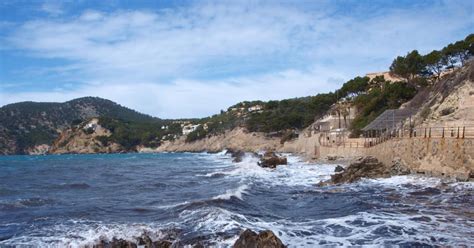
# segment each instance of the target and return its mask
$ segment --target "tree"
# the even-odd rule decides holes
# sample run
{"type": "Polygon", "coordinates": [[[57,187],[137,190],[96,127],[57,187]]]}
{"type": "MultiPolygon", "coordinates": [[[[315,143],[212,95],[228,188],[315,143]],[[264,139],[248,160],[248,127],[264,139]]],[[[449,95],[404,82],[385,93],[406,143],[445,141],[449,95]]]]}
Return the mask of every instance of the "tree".
{"type": "Polygon", "coordinates": [[[472,34],[468,35],[465,39],[465,43],[466,42],[468,47],[467,47],[469,54],[469,56],[474,56],[474,34],[472,34]]]}
{"type": "Polygon", "coordinates": [[[427,71],[432,75],[436,75],[436,78],[439,80],[442,70],[445,65],[443,62],[444,62],[442,58],[442,53],[439,51],[433,50],[432,52],[424,56],[423,58],[427,68],[427,71]]]}
{"type": "Polygon", "coordinates": [[[390,73],[398,75],[407,80],[410,84],[414,78],[420,75],[424,72],[425,68],[425,64],[422,56],[418,52],[417,50],[413,50],[412,52],[408,53],[405,57],[399,56],[393,61],[390,67],[390,73]]]}
{"type": "Polygon", "coordinates": [[[455,44],[449,44],[449,45],[443,48],[441,52],[442,52],[443,62],[444,63],[449,67],[446,68],[454,68],[457,62],[458,56],[457,58],[456,52],[457,48],[453,45],[455,44]]]}
{"type": "Polygon", "coordinates": [[[367,88],[369,80],[371,80],[367,77],[356,77],[348,81],[342,86],[340,90],[337,91],[338,95],[339,98],[343,98],[348,96],[353,97],[358,95],[363,92],[365,92],[367,88]]]}

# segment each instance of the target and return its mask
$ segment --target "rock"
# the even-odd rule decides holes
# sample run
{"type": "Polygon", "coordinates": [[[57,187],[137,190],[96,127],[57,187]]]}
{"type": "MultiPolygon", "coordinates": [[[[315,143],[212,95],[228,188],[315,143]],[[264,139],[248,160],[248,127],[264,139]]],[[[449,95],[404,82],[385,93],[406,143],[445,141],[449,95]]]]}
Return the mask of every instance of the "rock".
{"type": "Polygon", "coordinates": [[[231,156],[233,159],[232,163],[233,162],[237,162],[235,163],[241,162],[243,157],[245,156],[245,151],[230,149],[231,148],[227,149],[226,154],[231,154],[231,156]]]}
{"type": "Polygon", "coordinates": [[[342,166],[338,165],[337,165],[335,169],[335,171],[336,173],[341,172],[345,170],[342,166]]]}
{"type": "Polygon", "coordinates": [[[153,243],[152,239],[148,236],[148,235],[144,234],[142,236],[138,238],[138,245],[144,245],[146,247],[152,247],[153,243]]]}
{"type": "Polygon", "coordinates": [[[277,165],[286,165],[287,163],[287,158],[285,157],[281,157],[277,155],[273,152],[266,152],[262,158],[261,158],[259,163],[258,161],[258,165],[265,168],[276,168],[277,165]]]}
{"type": "Polygon", "coordinates": [[[410,170],[402,163],[401,159],[397,157],[392,162],[392,166],[390,169],[391,176],[392,175],[405,175],[410,174],[410,170]]]}
{"type": "Polygon", "coordinates": [[[115,248],[137,248],[137,245],[134,243],[126,240],[113,238],[112,241],[108,242],[103,240],[98,244],[94,245],[93,248],[110,248],[108,247],[115,248]]]}
{"type": "Polygon", "coordinates": [[[333,161],[337,160],[338,156],[327,156],[327,160],[329,161],[333,161]]]}
{"type": "Polygon", "coordinates": [[[273,232],[269,230],[263,231],[258,234],[248,229],[240,234],[238,241],[237,239],[233,246],[235,248],[282,248],[286,247],[281,241],[273,232]]]}
{"type": "Polygon", "coordinates": [[[153,242],[153,246],[148,248],[170,248],[172,246],[172,242],[168,241],[167,241],[161,240],[163,241],[157,241],[153,242]]]}
{"type": "Polygon", "coordinates": [[[363,178],[375,178],[388,177],[392,175],[391,170],[392,169],[379,162],[376,157],[368,156],[367,157],[363,157],[352,163],[341,172],[336,174],[332,175],[330,180],[323,182],[321,182],[317,185],[322,186],[334,184],[351,183],[357,181],[363,178]]]}
{"type": "Polygon", "coordinates": [[[145,233],[141,235],[143,236],[138,237],[136,243],[129,241],[121,239],[113,238],[112,241],[107,241],[101,240],[99,243],[92,246],[94,248],[135,248],[139,247],[150,248],[168,248],[172,247],[173,242],[166,240],[162,240],[154,241],[145,233]]]}

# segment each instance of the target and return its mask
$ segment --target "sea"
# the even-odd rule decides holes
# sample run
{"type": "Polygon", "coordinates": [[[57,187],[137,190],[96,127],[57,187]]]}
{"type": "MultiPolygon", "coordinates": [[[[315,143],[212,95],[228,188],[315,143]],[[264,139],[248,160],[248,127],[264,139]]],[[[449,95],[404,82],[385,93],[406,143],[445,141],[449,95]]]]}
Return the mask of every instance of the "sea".
{"type": "Polygon", "coordinates": [[[378,247],[428,247],[433,246],[474,247],[474,183],[412,175],[378,179],[366,179],[350,184],[319,187],[318,182],[329,179],[337,164],[309,163],[287,153],[289,165],[282,165],[273,170],[259,167],[256,158],[250,155],[245,156],[242,162],[236,163],[224,152],[214,154],[198,153],[123,154],[21,156],[0,156],[0,247],[82,247],[117,238],[133,241],[144,233],[154,240],[173,239],[175,247],[191,247],[198,242],[206,247],[231,247],[243,230],[271,230],[289,247],[333,247],[337,246],[378,247]]]}

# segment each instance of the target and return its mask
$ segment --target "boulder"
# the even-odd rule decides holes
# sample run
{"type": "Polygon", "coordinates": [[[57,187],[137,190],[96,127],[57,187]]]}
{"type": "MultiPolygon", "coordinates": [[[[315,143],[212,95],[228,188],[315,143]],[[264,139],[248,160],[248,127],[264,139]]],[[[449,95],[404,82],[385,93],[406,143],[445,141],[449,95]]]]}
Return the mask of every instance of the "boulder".
{"type": "Polygon", "coordinates": [[[237,162],[235,163],[241,162],[243,157],[245,156],[245,152],[241,150],[239,150],[229,149],[231,148],[227,149],[226,154],[230,154],[233,159],[232,163],[233,162],[237,162]]]}
{"type": "Polygon", "coordinates": [[[337,165],[334,172],[338,173],[344,171],[345,170],[342,166],[338,165],[337,165]]]}
{"type": "Polygon", "coordinates": [[[286,247],[276,235],[272,231],[268,230],[263,231],[258,234],[248,229],[240,234],[238,241],[237,239],[233,246],[235,248],[282,248],[286,247]]]}
{"type": "Polygon", "coordinates": [[[405,175],[410,174],[410,170],[405,166],[400,158],[396,157],[392,162],[392,167],[391,165],[390,171],[391,175],[405,175]]]}
{"type": "Polygon", "coordinates": [[[277,155],[273,152],[266,152],[262,158],[261,158],[259,163],[258,161],[258,165],[265,168],[276,168],[277,165],[286,165],[287,163],[287,159],[286,157],[282,157],[277,155]]]}
{"type": "Polygon", "coordinates": [[[400,163],[395,163],[391,166],[387,166],[380,162],[379,162],[377,158],[370,156],[362,157],[357,160],[344,169],[336,167],[335,172],[340,172],[331,176],[330,180],[323,182],[321,182],[317,185],[322,186],[334,184],[351,183],[359,180],[363,178],[382,178],[389,177],[395,175],[405,174],[410,173],[408,169],[400,163]]]}
{"type": "Polygon", "coordinates": [[[110,248],[108,247],[115,248],[137,248],[137,245],[134,243],[126,240],[113,238],[112,241],[108,242],[103,240],[101,240],[99,244],[94,245],[93,248],[110,248]]]}
{"type": "Polygon", "coordinates": [[[122,239],[113,238],[112,241],[108,241],[102,240],[99,243],[92,246],[94,248],[135,248],[139,247],[150,248],[168,248],[172,247],[173,242],[166,240],[162,240],[154,241],[145,233],[141,235],[143,236],[138,237],[136,243],[122,239]]]}
{"type": "Polygon", "coordinates": [[[172,242],[164,240],[160,240],[162,241],[157,241],[153,242],[153,246],[151,247],[146,247],[149,248],[170,248],[172,246],[172,242]]]}

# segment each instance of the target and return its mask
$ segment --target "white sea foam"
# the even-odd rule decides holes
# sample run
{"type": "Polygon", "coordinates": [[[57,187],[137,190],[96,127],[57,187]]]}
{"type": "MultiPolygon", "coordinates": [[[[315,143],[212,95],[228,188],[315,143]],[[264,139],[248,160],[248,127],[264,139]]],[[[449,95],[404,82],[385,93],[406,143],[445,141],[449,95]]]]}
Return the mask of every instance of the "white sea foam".
{"type": "Polygon", "coordinates": [[[323,164],[312,164],[304,162],[298,157],[287,154],[282,154],[287,157],[288,165],[280,165],[275,169],[263,168],[258,165],[259,158],[249,154],[246,154],[240,163],[231,163],[229,160],[226,167],[216,168],[216,170],[200,176],[211,177],[221,174],[225,176],[239,178],[243,180],[258,181],[268,183],[269,185],[304,186],[312,186],[320,181],[329,179],[331,174],[334,172],[335,165],[323,164]]]}
{"type": "Polygon", "coordinates": [[[248,186],[246,185],[242,185],[235,189],[233,189],[227,190],[226,193],[213,197],[213,199],[229,200],[231,197],[235,197],[241,200],[242,200],[242,198],[243,194],[247,193],[248,186]]]}
{"type": "Polygon", "coordinates": [[[5,245],[10,245],[32,247],[67,247],[76,248],[90,246],[96,244],[102,240],[109,241],[116,237],[133,242],[145,232],[153,240],[163,239],[164,233],[159,230],[164,227],[154,224],[104,224],[100,222],[94,222],[79,220],[70,220],[68,223],[60,224],[49,227],[46,229],[37,229],[33,234],[19,236],[0,242],[0,246],[5,245]],[[37,235],[41,233],[43,235],[37,235]]]}

